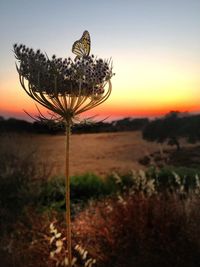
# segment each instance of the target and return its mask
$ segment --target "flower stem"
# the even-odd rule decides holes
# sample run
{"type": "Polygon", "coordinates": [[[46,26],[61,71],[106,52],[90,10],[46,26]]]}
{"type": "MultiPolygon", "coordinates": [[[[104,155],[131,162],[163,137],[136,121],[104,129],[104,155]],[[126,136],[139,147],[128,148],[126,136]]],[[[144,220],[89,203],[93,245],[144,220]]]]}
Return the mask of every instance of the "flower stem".
{"type": "Polygon", "coordinates": [[[67,235],[67,239],[68,257],[68,266],[71,267],[72,267],[71,262],[72,264],[72,260],[71,243],[71,221],[70,202],[70,185],[69,166],[69,147],[70,143],[69,141],[71,130],[71,126],[69,122],[66,122],[66,167],[65,171],[66,179],[66,217],[67,235]]]}

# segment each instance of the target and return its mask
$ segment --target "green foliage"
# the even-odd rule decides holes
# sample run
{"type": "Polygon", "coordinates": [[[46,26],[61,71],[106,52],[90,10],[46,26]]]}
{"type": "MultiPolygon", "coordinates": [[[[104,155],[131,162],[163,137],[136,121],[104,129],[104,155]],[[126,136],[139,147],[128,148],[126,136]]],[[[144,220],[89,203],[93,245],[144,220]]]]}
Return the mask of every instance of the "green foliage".
{"type": "Polygon", "coordinates": [[[94,174],[90,173],[86,173],[86,174],[78,176],[72,176],[71,179],[71,185],[70,183],[71,189],[71,196],[72,200],[76,201],[77,199],[80,200],[86,200],[90,198],[98,199],[99,198],[106,195],[110,194],[115,190],[114,185],[115,184],[108,180],[109,179],[104,180],[100,177],[94,174]]]}
{"type": "MultiPolygon", "coordinates": [[[[198,193],[200,190],[200,170],[182,167],[166,167],[159,170],[152,168],[145,172],[143,171],[131,171],[123,175],[119,175],[114,173],[105,178],[100,177],[92,173],[88,173],[81,175],[72,176],[70,181],[71,201],[72,208],[74,208],[76,204],[83,207],[89,200],[96,199],[100,199],[106,196],[111,195],[121,194],[124,192],[130,191],[133,193],[137,193],[141,192],[145,194],[150,195],[160,192],[167,192],[165,191],[174,192],[187,193],[193,191],[198,193]]],[[[39,208],[40,206],[46,209],[55,209],[58,211],[65,211],[65,182],[64,177],[55,177],[42,182],[40,186],[40,192],[37,201],[39,208]]]]}
{"type": "MultiPolygon", "coordinates": [[[[72,208],[73,208],[75,204],[83,205],[89,201],[87,200],[95,199],[99,199],[104,196],[114,193],[118,190],[118,187],[114,180],[115,179],[106,179],[104,180],[100,177],[94,174],[90,173],[85,173],[87,174],[72,176],[70,182],[70,192],[72,208]]],[[[41,182],[37,203],[39,203],[39,207],[41,207],[44,209],[55,209],[59,211],[65,210],[65,181],[64,177],[55,177],[41,182]]]]}
{"type": "Polygon", "coordinates": [[[160,192],[170,190],[168,191],[173,191],[180,190],[183,192],[187,193],[192,191],[196,191],[199,192],[200,186],[199,181],[200,183],[200,169],[196,169],[184,167],[172,167],[168,166],[163,168],[159,170],[151,169],[147,172],[148,176],[152,177],[155,181],[156,186],[156,190],[160,192]]]}
{"type": "MultiPolygon", "coordinates": [[[[56,177],[48,179],[38,179],[35,183],[33,177],[40,176],[32,155],[28,155],[29,161],[27,161],[27,153],[22,156],[17,155],[17,153],[11,150],[3,153],[0,165],[0,200],[1,214],[4,218],[8,217],[7,221],[13,220],[22,213],[25,206],[29,205],[33,205],[41,210],[50,210],[65,211],[65,181],[64,177],[56,177]]],[[[199,189],[199,184],[200,170],[196,169],[167,167],[158,171],[154,169],[150,169],[146,173],[142,171],[138,172],[132,171],[123,175],[119,175],[115,173],[105,178],[100,177],[92,173],[88,173],[81,175],[72,176],[70,185],[72,209],[76,203],[80,207],[85,205],[90,199],[99,199],[108,195],[118,194],[130,190],[134,192],[143,192],[149,194],[156,192],[167,191],[174,191],[180,189],[185,192],[193,191],[199,189]]]]}
{"type": "Polygon", "coordinates": [[[55,177],[45,181],[41,181],[40,186],[40,188],[37,201],[38,207],[44,209],[48,209],[65,210],[65,180],[61,177],[55,177]]]}

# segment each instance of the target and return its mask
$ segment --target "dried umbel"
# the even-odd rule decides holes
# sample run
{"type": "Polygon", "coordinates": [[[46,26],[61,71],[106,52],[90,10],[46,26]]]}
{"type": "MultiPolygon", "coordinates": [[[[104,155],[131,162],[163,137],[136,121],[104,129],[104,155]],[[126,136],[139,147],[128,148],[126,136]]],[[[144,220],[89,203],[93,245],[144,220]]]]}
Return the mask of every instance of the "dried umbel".
{"type": "MultiPolygon", "coordinates": [[[[15,56],[18,61],[17,69],[21,85],[28,95],[37,102],[52,112],[51,120],[64,122],[66,129],[66,163],[65,167],[66,181],[66,219],[67,231],[66,236],[68,248],[68,252],[67,256],[68,262],[68,267],[72,267],[71,229],[70,204],[70,187],[69,164],[69,139],[71,126],[73,125],[78,115],[95,107],[101,104],[110,96],[111,90],[112,65],[110,61],[98,59],[92,55],[89,55],[91,42],[89,32],[84,30],[83,36],[72,45],[72,52],[77,56],[74,60],[67,58],[65,59],[57,58],[54,54],[50,60],[47,55],[40,52],[40,50],[35,51],[23,45],[14,44],[14,50],[15,56]]],[[[40,112],[40,119],[46,119],[40,112]]]]}
{"type": "Polygon", "coordinates": [[[85,55],[81,57],[76,57],[73,61],[70,57],[65,59],[57,58],[54,54],[51,59],[50,59],[39,50],[36,51],[23,45],[14,44],[14,49],[15,57],[19,62],[17,69],[22,87],[27,93],[31,97],[36,101],[57,115],[54,117],[58,120],[70,121],[72,125],[74,117],[81,113],[95,107],[105,101],[109,96],[111,92],[111,84],[110,80],[112,76],[112,66],[111,61],[99,59],[93,56],[85,55]]]}

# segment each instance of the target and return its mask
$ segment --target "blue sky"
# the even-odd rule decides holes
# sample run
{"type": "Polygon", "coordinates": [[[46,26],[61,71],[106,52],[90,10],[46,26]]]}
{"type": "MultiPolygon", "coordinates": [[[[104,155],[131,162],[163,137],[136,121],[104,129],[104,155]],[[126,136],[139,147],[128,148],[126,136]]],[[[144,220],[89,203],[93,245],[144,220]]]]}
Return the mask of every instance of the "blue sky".
{"type": "MultiPolygon", "coordinates": [[[[82,1],[46,0],[35,1],[21,0],[0,0],[0,31],[1,35],[0,52],[1,61],[0,68],[0,100],[0,112],[10,112],[3,103],[9,99],[10,95],[20,97],[23,105],[26,98],[21,96],[20,88],[15,69],[12,46],[15,42],[23,43],[36,49],[38,48],[50,55],[55,54],[60,57],[72,56],[71,49],[73,42],[81,37],[83,31],[87,29],[91,33],[92,44],[91,51],[96,55],[106,58],[112,57],[116,75],[113,80],[113,97],[108,103],[108,108],[129,105],[129,113],[134,114],[134,109],[130,108],[136,106],[138,111],[141,105],[146,106],[145,97],[152,90],[151,95],[155,94],[155,99],[165,97],[170,99],[177,99],[178,103],[186,99],[191,94],[188,101],[196,99],[199,92],[200,80],[199,76],[200,64],[200,0],[170,0],[166,1],[160,0],[121,1],[117,0],[104,1],[86,0],[82,1]],[[162,89],[162,95],[159,90],[160,86],[162,89]],[[174,95],[175,89],[179,92],[174,95]],[[188,73],[188,79],[184,78],[188,73]],[[165,79],[168,79],[166,84],[165,79]]],[[[149,106],[154,106],[159,100],[154,100],[149,106]]],[[[16,110],[21,107],[17,105],[16,110]]]]}

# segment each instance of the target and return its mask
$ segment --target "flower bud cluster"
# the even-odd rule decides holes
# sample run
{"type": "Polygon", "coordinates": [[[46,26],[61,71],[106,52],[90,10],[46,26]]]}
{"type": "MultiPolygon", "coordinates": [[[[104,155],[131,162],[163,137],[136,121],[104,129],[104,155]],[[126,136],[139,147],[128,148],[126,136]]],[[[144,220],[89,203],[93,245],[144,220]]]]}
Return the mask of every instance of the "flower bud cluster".
{"type": "Polygon", "coordinates": [[[14,49],[15,57],[19,62],[19,66],[18,68],[19,74],[29,81],[33,91],[38,92],[45,93],[53,97],[56,93],[62,95],[66,94],[74,96],[81,95],[87,96],[94,95],[99,95],[104,93],[104,85],[112,76],[112,66],[110,61],[95,58],[92,54],[91,56],[76,57],[73,61],[70,57],[65,59],[57,58],[54,54],[51,59],[50,59],[39,50],[35,51],[31,48],[28,48],[24,45],[19,45],[15,44],[14,49]]]}

